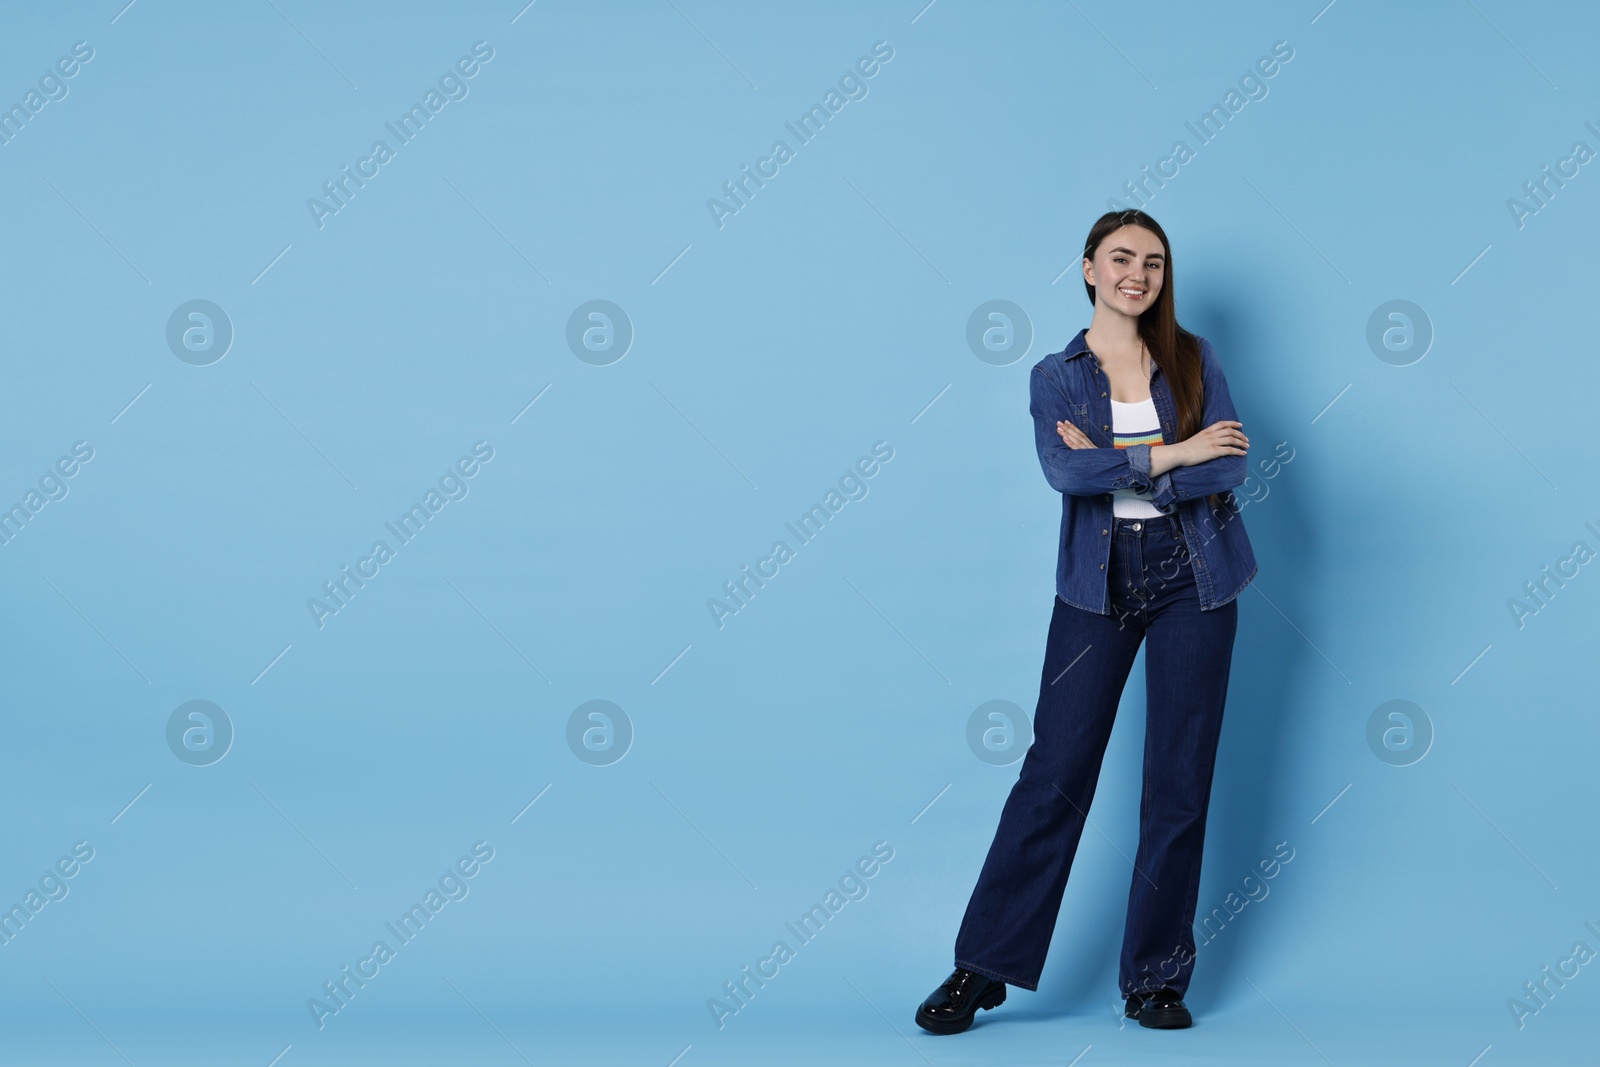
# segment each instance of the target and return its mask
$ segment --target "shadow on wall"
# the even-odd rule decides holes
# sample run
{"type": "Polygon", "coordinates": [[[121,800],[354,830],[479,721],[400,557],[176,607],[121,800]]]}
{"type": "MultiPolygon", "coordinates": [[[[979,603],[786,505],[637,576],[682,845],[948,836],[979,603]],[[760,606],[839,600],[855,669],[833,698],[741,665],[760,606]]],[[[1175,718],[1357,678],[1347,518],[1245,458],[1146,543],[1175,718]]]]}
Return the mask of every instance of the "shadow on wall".
{"type": "Polygon", "coordinates": [[[1284,770],[1300,718],[1295,712],[1296,680],[1325,667],[1318,653],[1282,618],[1305,619],[1317,609],[1297,593],[1304,586],[1271,565],[1272,560],[1305,559],[1317,551],[1315,534],[1296,495],[1292,467],[1269,478],[1262,468],[1282,440],[1294,449],[1306,448],[1304,425],[1276,414],[1282,410],[1273,400],[1281,363],[1256,340],[1264,330],[1238,322],[1235,302],[1202,298],[1188,301],[1196,331],[1210,339],[1223,364],[1241,422],[1252,441],[1251,478],[1236,492],[1261,570],[1240,595],[1240,623],[1208,817],[1208,834],[1196,920],[1197,959],[1192,1007],[1203,1009],[1250,991],[1243,981],[1250,960],[1279,951],[1265,937],[1258,908],[1269,909],[1272,896],[1296,881],[1295,865],[1283,857],[1315,853],[1318,828],[1309,822],[1338,789],[1307,810],[1304,795],[1288,787],[1284,770]],[[1232,919],[1203,924],[1218,906],[1232,919]],[[1271,542],[1294,545],[1293,551],[1276,550],[1271,542]]]}

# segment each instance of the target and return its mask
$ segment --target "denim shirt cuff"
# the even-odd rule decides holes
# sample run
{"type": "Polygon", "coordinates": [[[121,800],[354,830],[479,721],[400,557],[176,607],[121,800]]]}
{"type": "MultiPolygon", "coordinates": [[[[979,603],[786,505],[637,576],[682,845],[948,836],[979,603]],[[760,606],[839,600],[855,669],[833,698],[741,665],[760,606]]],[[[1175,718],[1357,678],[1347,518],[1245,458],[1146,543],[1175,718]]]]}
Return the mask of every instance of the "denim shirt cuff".
{"type": "Polygon", "coordinates": [[[1149,492],[1151,504],[1165,513],[1171,513],[1178,499],[1176,487],[1174,486],[1169,472],[1164,472],[1151,479],[1149,492]]]}
{"type": "Polygon", "coordinates": [[[1142,443],[1128,445],[1123,451],[1133,473],[1133,488],[1141,492],[1151,489],[1150,458],[1150,445],[1142,443]]]}

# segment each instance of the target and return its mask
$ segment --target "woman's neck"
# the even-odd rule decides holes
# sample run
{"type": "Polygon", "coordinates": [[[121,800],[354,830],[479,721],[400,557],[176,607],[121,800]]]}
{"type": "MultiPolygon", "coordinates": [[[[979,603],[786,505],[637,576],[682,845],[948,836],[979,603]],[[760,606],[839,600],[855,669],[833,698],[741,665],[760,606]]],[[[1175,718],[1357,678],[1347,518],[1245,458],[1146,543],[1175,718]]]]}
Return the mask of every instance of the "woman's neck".
{"type": "Polygon", "coordinates": [[[1120,315],[1110,319],[1097,313],[1085,335],[1085,341],[1091,351],[1103,361],[1108,361],[1118,365],[1141,366],[1143,359],[1144,344],[1137,328],[1138,319],[1120,315]]]}

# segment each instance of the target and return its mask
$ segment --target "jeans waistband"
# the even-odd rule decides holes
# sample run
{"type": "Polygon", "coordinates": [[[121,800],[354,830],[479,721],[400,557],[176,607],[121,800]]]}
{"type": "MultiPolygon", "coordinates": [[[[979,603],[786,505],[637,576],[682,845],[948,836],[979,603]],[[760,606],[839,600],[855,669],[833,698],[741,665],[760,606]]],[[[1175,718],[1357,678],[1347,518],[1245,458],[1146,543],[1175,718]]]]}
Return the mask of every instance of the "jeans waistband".
{"type": "Polygon", "coordinates": [[[1117,536],[1138,538],[1165,534],[1173,540],[1182,543],[1183,537],[1181,522],[1175,514],[1151,517],[1113,517],[1113,530],[1117,536]]]}

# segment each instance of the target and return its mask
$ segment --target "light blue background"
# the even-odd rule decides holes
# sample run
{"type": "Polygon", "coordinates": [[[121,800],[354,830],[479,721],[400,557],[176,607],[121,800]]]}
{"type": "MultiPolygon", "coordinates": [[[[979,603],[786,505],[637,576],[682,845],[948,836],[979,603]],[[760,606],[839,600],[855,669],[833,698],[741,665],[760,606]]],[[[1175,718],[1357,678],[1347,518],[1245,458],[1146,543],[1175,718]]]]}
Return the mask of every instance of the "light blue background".
{"type": "Polygon", "coordinates": [[[1469,1064],[1586,1062],[1600,982],[1586,967],[1519,1031],[1505,1003],[1600,923],[1593,811],[1595,586],[1588,566],[1520,628],[1507,602],[1594,534],[1592,260],[1600,176],[1590,164],[1520,229],[1505,203],[1600,123],[1591,8],[1507,3],[809,4],[319,4],[112,2],[5,8],[0,103],[16,102],[79,39],[96,50],[68,87],[2,147],[0,502],[9,506],[80,439],[95,456],[0,553],[6,603],[0,899],[13,903],[79,839],[96,855],[0,954],[8,1063],[412,1063],[1060,1063],[1150,1060],[1469,1064]],[[1090,320],[1075,258],[1093,218],[1280,40],[1295,55],[1147,206],[1170,234],[1179,319],[1215,344],[1255,454],[1286,441],[1294,460],[1240,493],[1261,572],[1244,593],[1199,903],[1208,912],[1284,840],[1296,856],[1200,955],[1189,999],[1200,1025],[1179,1035],[1118,1026],[1115,975],[1137,820],[1144,684],[1136,663],[1038,994],[1021,991],[962,1038],[934,1039],[911,1024],[914,1005],[949,973],[954,935],[1017,767],[984,764],[965,743],[972,709],[1000,698],[1032,713],[1049,614],[1059,505],[1034,456],[1025,376],[1090,320]],[[479,839],[496,858],[320,1032],[305,1005],[479,839]],[[480,39],[495,58],[320,231],[305,204],[480,39]],[[321,630],[305,605],[480,439],[495,458],[321,630]],[[826,128],[720,230],[705,205],[881,39],[895,54],[826,128]],[[705,605],[879,440],[895,457],[720,631],[705,605]],[[895,857],[723,1030],[705,1007],[880,839],[895,857]],[[166,747],[168,715],[193,698],[225,708],[237,735],[220,763],[189,767],[166,747]],[[225,358],[196,368],[167,349],[166,319],[191,298],[219,303],[236,330],[225,358]],[[568,716],[592,698],[620,704],[637,734],[621,762],[591,767],[567,747],[568,716]],[[566,346],[568,315],[593,298],[620,304],[637,333],[624,359],[593,367],[566,346]],[[1368,717],[1395,698],[1419,704],[1436,734],[1421,762],[1391,767],[1367,746],[1368,717]],[[1436,332],[1425,358],[1397,367],[1367,347],[1368,316],[1394,298],[1420,304],[1436,332]],[[1019,303],[1036,336],[1000,368],[966,347],[967,316],[991,298],[1019,303]]]}

